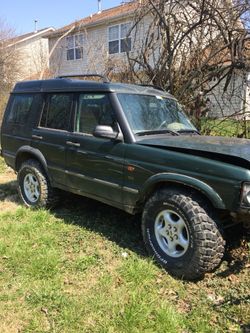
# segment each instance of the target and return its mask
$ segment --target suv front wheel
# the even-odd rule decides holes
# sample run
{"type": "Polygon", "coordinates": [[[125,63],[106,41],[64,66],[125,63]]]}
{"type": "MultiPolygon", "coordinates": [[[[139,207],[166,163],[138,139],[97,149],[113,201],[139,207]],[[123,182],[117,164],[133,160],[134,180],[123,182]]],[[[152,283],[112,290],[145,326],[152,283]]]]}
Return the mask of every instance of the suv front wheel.
{"type": "Polygon", "coordinates": [[[51,186],[47,176],[43,169],[38,161],[31,159],[26,161],[22,164],[18,173],[18,191],[21,199],[24,204],[28,207],[35,207],[39,208],[44,207],[49,207],[55,204],[56,197],[55,197],[53,188],[51,186]]]}
{"type": "Polygon", "coordinates": [[[207,272],[211,271],[219,265],[223,256],[225,243],[218,227],[215,222],[209,215],[197,194],[192,194],[185,190],[180,190],[176,189],[165,189],[157,191],[148,201],[145,206],[142,218],[142,229],[144,241],[149,252],[159,264],[172,274],[181,278],[191,279],[189,280],[200,278],[207,272]]]}

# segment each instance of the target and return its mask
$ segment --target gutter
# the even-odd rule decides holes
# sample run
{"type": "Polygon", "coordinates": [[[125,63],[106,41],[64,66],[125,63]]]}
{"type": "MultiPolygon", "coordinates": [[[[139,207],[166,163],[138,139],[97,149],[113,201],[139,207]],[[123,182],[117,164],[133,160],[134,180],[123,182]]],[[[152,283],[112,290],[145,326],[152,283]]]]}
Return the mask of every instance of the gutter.
{"type": "MultiPolygon", "coordinates": [[[[48,33],[46,32],[51,30],[55,31],[55,29],[51,27],[51,28],[46,29],[41,31],[23,39],[18,40],[18,41],[11,44],[7,45],[7,47],[11,47],[26,41],[33,38],[41,35],[45,33],[48,33]]],[[[44,36],[43,37],[44,39],[44,36]]]]}

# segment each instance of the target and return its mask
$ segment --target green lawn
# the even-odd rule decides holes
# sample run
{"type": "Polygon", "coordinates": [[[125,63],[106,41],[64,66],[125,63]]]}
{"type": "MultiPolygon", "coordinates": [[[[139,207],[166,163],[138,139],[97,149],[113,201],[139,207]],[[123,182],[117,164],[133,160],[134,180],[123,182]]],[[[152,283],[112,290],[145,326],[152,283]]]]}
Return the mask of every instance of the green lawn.
{"type": "Polygon", "coordinates": [[[46,332],[71,333],[77,332],[120,333],[160,332],[165,333],[212,332],[249,332],[250,327],[249,256],[249,240],[243,238],[242,242],[233,241],[233,246],[227,250],[226,260],[215,273],[207,275],[204,280],[194,283],[174,279],[161,269],[146,255],[141,237],[139,217],[134,218],[120,211],[90,200],[70,195],[62,201],[60,207],[53,211],[32,211],[19,205],[16,193],[16,185],[13,181],[14,175],[6,169],[0,159],[0,333],[46,332]]]}
{"type": "Polygon", "coordinates": [[[250,122],[248,121],[247,120],[246,125],[241,119],[241,121],[234,119],[207,119],[203,118],[201,121],[200,125],[201,129],[201,133],[207,135],[217,135],[222,136],[235,137],[250,138],[250,122]]]}

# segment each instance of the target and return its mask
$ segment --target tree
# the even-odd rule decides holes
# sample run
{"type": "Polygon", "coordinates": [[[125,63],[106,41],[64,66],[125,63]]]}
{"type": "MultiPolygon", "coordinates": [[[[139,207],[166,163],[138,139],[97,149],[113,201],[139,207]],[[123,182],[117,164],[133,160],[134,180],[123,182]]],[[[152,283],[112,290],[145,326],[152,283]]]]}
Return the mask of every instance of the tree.
{"type": "MultiPolygon", "coordinates": [[[[78,74],[84,73],[85,74],[96,73],[101,74],[113,80],[111,81],[125,81],[131,76],[126,56],[117,58],[116,56],[112,56],[107,53],[106,42],[103,38],[103,36],[95,36],[93,41],[93,37],[85,27],[80,23],[77,22],[58,37],[55,37],[50,44],[49,62],[47,66],[50,67],[51,73],[53,73],[56,77],[60,71],[67,53],[67,37],[73,34],[81,34],[83,37],[82,45],[78,46],[82,48],[82,53],[84,53],[84,60],[77,64],[78,74]]],[[[42,71],[40,78],[44,78],[44,74],[42,71]]]]}
{"type": "Polygon", "coordinates": [[[14,31],[7,24],[0,20],[0,120],[10,91],[18,76],[20,71],[20,60],[18,52],[14,47],[9,47],[11,40],[14,36],[14,31]]]}
{"type": "MultiPolygon", "coordinates": [[[[249,39],[247,28],[249,18],[250,0],[237,0],[233,2],[229,0],[142,0],[139,5],[131,32],[137,45],[133,50],[139,50],[127,54],[131,70],[136,81],[152,84],[162,87],[177,97],[196,117],[200,117],[205,104],[213,98],[215,90],[222,87],[222,95],[228,93],[235,98],[237,93],[239,98],[244,99],[241,87],[246,81],[246,76],[249,66],[249,53],[246,46],[249,39]]],[[[241,109],[235,112],[240,113],[245,111],[241,109]]]]}

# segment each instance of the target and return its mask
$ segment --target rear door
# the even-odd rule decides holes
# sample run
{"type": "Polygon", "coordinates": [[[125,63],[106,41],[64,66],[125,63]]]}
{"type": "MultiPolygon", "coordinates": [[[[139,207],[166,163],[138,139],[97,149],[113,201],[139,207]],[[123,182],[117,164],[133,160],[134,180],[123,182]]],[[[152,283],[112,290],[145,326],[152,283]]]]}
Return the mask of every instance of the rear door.
{"type": "Polygon", "coordinates": [[[65,175],[66,149],[66,141],[68,140],[70,121],[73,104],[73,93],[52,93],[45,96],[45,103],[39,124],[32,132],[32,146],[40,151],[45,158],[48,166],[49,173],[52,179],[54,185],[65,185],[66,180],[65,175]]]}
{"type": "Polygon", "coordinates": [[[115,131],[119,130],[114,112],[111,105],[108,94],[104,93],[80,93],[77,98],[77,105],[74,120],[74,126],[73,131],[69,136],[67,142],[67,156],[66,160],[67,174],[67,182],[68,186],[84,194],[92,197],[105,199],[103,201],[122,203],[122,187],[123,179],[124,157],[125,143],[113,140],[94,137],[92,133],[97,125],[107,125],[112,127],[115,131]]]}
{"type": "Polygon", "coordinates": [[[10,98],[6,111],[1,129],[1,140],[2,152],[5,159],[8,164],[14,167],[15,157],[17,152],[19,148],[25,146],[29,146],[31,142],[32,128],[34,125],[37,114],[41,112],[42,104],[42,98],[41,94],[23,93],[25,94],[13,94],[10,98]]]}

